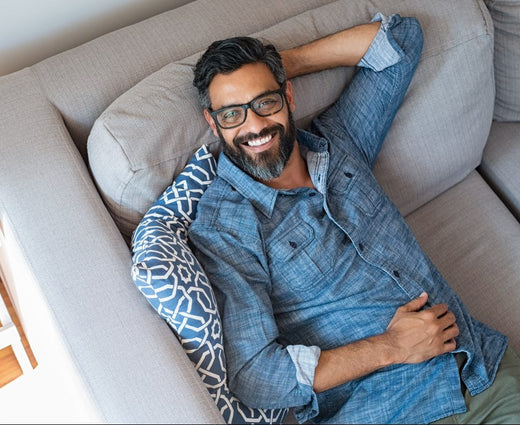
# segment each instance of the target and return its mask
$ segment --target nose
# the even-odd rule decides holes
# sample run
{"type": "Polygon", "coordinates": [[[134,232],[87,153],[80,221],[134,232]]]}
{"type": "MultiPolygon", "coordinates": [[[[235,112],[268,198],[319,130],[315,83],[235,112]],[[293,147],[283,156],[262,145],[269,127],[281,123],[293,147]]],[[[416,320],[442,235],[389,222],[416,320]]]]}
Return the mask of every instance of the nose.
{"type": "Polygon", "coordinates": [[[247,111],[246,119],[242,125],[242,129],[241,133],[253,133],[258,134],[262,130],[268,126],[269,124],[267,117],[262,117],[258,115],[250,108],[247,111]]]}

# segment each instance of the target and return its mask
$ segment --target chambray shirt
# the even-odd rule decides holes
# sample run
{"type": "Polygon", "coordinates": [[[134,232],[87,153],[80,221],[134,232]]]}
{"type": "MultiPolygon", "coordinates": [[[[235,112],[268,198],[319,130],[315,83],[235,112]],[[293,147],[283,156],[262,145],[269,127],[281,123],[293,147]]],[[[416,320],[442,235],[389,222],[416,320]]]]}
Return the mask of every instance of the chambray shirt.
{"type": "Polygon", "coordinates": [[[393,15],[388,18],[378,14],[374,19],[382,20],[381,29],[360,63],[360,68],[337,102],[313,122],[310,131],[298,130],[297,139],[316,189],[275,190],[256,181],[240,170],[222,153],[219,159],[218,177],[201,198],[196,219],[190,227],[189,238],[214,288],[222,320],[230,389],[248,406],[263,408],[293,407],[298,422],[345,423],[426,423],[466,410],[460,383],[461,378],[473,396],[491,385],[507,342],[505,337],[472,318],[465,307],[424,253],[401,215],[374,178],[372,167],[388,129],[402,101],[419,59],[422,46],[422,33],[417,20],[393,15]],[[460,373],[453,354],[449,353],[419,364],[394,365],[318,394],[313,391],[314,372],[320,352],[384,332],[398,307],[419,296],[425,290],[429,295],[428,306],[445,302],[455,315],[460,329],[456,352],[465,353],[465,362],[460,373]]]}

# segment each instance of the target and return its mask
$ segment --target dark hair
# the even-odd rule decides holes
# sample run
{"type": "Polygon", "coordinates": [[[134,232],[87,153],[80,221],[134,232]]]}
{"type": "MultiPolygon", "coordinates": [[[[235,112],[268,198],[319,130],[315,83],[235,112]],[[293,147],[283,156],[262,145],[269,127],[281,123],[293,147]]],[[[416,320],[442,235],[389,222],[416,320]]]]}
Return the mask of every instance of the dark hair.
{"type": "Polygon", "coordinates": [[[266,64],[273,74],[276,80],[281,85],[286,81],[286,76],[280,55],[272,44],[265,44],[261,41],[257,39],[249,37],[235,37],[213,42],[199,59],[195,67],[193,84],[198,90],[200,102],[203,108],[210,108],[211,103],[209,97],[209,86],[213,78],[218,74],[224,74],[232,72],[247,64],[260,62],[266,64]]]}

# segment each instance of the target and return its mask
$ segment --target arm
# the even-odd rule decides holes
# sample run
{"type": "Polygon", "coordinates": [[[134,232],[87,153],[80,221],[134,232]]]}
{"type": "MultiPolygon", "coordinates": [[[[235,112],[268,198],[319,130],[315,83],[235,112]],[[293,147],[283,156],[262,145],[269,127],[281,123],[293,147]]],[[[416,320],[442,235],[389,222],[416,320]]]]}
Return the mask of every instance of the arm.
{"type": "Polygon", "coordinates": [[[270,279],[263,265],[261,241],[246,235],[233,235],[222,229],[217,230],[200,225],[195,221],[190,228],[190,238],[197,251],[197,256],[211,280],[222,320],[225,350],[230,389],[243,402],[250,407],[269,408],[279,408],[297,406],[309,406],[310,411],[317,402],[312,387],[313,373],[320,351],[318,347],[307,347],[302,345],[285,347],[277,342],[279,332],[275,320],[269,295],[270,291],[270,279]],[[309,379],[303,381],[299,378],[298,367],[294,361],[296,353],[311,357],[313,361],[309,379]]]}
{"type": "Polygon", "coordinates": [[[365,54],[376,35],[380,26],[380,22],[372,22],[347,29],[299,47],[280,52],[288,79],[301,75],[340,66],[356,66],[365,54]]]}
{"type": "Polygon", "coordinates": [[[419,363],[454,350],[456,346],[454,339],[459,333],[453,313],[449,312],[446,305],[440,304],[426,310],[418,311],[426,304],[427,294],[423,294],[397,310],[385,333],[330,350],[322,351],[315,371],[314,384],[314,391],[320,392],[371,373],[386,366],[402,363],[419,363]]]}
{"type": "MultiPolygon", "coordinates": [[[[368,49],[358,64],[359,68],[335,104],[317,118],[314,122],[314,129],[330,140],[337,139],[336,135],[345,134],[344,139],[353,142],[367,164],[372,167],[387,133],[404,98],[420,58],[423,39],[421,26],[416,19],[397,15],[386,17],[379,14],[373,18],[382,21],[379,29],[368,49]]],[[[335,146],[331,143],[331,153],[335,146]]]]}

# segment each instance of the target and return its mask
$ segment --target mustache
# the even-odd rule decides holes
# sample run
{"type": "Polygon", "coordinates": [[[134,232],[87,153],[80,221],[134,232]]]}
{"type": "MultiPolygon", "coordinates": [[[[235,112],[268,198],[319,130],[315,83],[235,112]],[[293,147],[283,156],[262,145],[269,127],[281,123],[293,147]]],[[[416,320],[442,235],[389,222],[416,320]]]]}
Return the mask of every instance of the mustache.
{"type": "Polygon", "coordinates": [[[237,147],[250,141],[256,139],[268,136],[278,132],[281,136],[284,132],[284,128],[282,124],[277,124],[263,129],[258,133],[248,133],[244,135],[240,136],[236,136],[233,140],[234,145],[237,147]]]}

